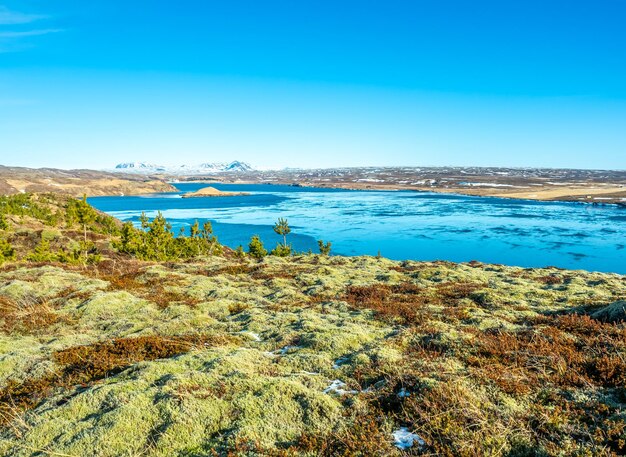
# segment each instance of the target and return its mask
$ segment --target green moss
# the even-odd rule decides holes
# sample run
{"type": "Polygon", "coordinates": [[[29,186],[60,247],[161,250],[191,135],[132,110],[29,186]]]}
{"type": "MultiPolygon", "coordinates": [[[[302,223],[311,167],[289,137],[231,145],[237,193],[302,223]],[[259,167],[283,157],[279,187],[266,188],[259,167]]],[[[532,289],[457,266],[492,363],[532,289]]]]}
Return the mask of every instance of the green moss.
{"type": "MultiPolygon", "coordinates": [[[[71,455],[223,455],[245,441],[263,449],[289,448],[303,436],[326,440],[336,448],[363,444],[371,434],[390,455],[391,430],[408,423],[432,445],[447,442],[450,450],[463,441],[487,454],[517,450],[533,430],[521,419],[544,400],[504,392],[496,382],[506,366],[502,360],[491,360],[487,368],[474,360],[486,335],[521,332],[538,319],[590,309],[594,319],[620,321],[626,284],[619,275],[444,263],[395,262],[368,257],[299,256],[290,258],[266,257],[260,264],[209,256],[197,263],[133,265],[132,280],[114,287],[97,273],[75,272],[56,267],[22,268],[0,272],[0,297],[15,301],[46,301],[54,313],[66,318],[33,334],[12,335],[0,332],[0,388],[12,380],[40,379],[60,368],[53,359],[54,352],[75,346],[140,335],[174,336],[183,334],[236,335],[237,339],[216,347],[200,347],[171,359],[136,362],[120,373],[84,387],[60,386],[33,410],[24,412],[0,432],[0,455],[32,455],[37,451],[71,455]],[[401,323],[380,317],[372,309],[357,307],[345,301],[347,286],[392,286],[411,284],[405,297],[418,314],[415,322],[401,323]],[[437,301],[447,286],[457,284],[480,285],[468,295],[437,301]],[[346,396],[325,394],[324,390],[336,378],[360,393],[346,396]],[[149,292],[154,283],[177,299],[161,308],[149,292]],[[359,420],[372,416],[379,419],[359,432],[359,420]],[[407,399],[398,399],[400,386],[413,393],[407,399]],[[488,379],[477,377],[491,366],[496,366],[488,379]]],[[[579,403],[598,401],[613,408],[624,408],[618,390],[570,389],[567,396],[579,403]]],[[[567,452],[578,450],[575,438],[570,439],[562,417],[545,416],[559,410],[552,405],[541,412],[546,421],[554,420],[556,433],[567,452]]],[[[292,454],[308,454],[295,446],[292,454]]],[[[597,416],[598,424],[608,419],[597,416]]]]}

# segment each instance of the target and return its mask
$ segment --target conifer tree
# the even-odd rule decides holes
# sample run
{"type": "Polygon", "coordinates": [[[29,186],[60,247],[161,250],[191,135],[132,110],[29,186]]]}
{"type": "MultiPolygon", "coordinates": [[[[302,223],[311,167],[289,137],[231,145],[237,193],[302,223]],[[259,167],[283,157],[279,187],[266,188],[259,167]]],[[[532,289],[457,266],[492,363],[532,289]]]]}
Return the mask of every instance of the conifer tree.
{"type": "Polygon", "coordinates": [[[145,230],[146,229],[147,229],[149,224],[149,220],[145,212],[142,212],[139,219],[140,221],[141,228],[145,230]]]}
{"type": "Polygon", "coordinates": [[[87,241],[87,225],[93,222],[95,219],[96,214],[94,209],[87,203],[86,198],[86,194],[84,194],[82,200],[80,200],[76,208],[76,214],[78,222],[83,226],[84,234],[84,238],[85,244],[87,241]]]}
{"type": "Polygon", "coordinates": [[[200,229],[198,220],[195,220],[194,224],[190,227],[190,234],[191,238],[195,238],[199,236],[200,232],[200,229]]]}
{"type": "Polygon", "coordinates": [[[251,239],[248,247],[249,249],[249,254],[256,259],[260,260],[267,255],[267,251],[264,247],[263,243],[258,235],[254,235],[251,239]]]}
{"type": "Polygon", "coordinates": [[[319,250],[321,255],[327,256],[330,254],[331,248],[331,242],[324,243],[324,241],[322,240],[318,240],[318,244],[319,250]]]}
{"type": "Polygon", "coordinates": [[[276,223],[275,222],[274,229],[275,233],[282,236],[283,238],[283,245],[286,249],[287,246],[286,237],[291,231],[290,227],[289,227],[287,219],[281,218],[280,217],[276,223]]]}
{"type": "Polygon", "coordinates": [[[49,241],[43,238],[42,238],[39,243],[35,248],[27,257],[27,259],[32,261],[39,262],[46,262],[54,260],[55,258],[54,254],[51,252],[50,247],[49,241]]]}
{"type": "Polygon", "coordinates": [[[212,240],[212,236],[213,230],[212,225],[210,221],[205,221],[202,228],[201,233],[201,235],[205,240],[210,241],[212,240]]]}
{"type": "Polygon", "coordinates": [[[6,239],[0,238],[0,265],[5,261],[12,260],[15,258],[15,251],[8,241],[6,239]]]}
{"type": "Polygon", "coordinates": [[[4,214],[0,213],[0,230],[7,230],[9,227],[8,223],[4,214]]]}
{"type": "Polygon", "coordinates": [[[168,260],[173,239],[172,227],[159,210],[157,215],[148,225],[147,239],[149,251],[147,254],[150,260],[168,260]]]}

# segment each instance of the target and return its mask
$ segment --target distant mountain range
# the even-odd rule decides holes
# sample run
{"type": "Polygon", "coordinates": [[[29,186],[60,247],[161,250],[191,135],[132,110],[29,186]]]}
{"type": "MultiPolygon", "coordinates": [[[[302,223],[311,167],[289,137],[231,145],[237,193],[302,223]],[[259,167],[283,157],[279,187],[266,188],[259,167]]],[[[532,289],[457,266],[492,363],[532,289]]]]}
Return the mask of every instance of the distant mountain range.
{"type": "Polygon", "coordinates": [[[166,166],[142,162],[130,162],[117,164],[114,171],[129,173],[142,174],[161,174],[184,175],[199,175],[215,173],[230,172],[238,173],[251,171],[254,169],[247,163],[238,161],[234,161],[229,163],[224,162],[208,163],[204,163],[197,165],[188,165],[166,166]]]}

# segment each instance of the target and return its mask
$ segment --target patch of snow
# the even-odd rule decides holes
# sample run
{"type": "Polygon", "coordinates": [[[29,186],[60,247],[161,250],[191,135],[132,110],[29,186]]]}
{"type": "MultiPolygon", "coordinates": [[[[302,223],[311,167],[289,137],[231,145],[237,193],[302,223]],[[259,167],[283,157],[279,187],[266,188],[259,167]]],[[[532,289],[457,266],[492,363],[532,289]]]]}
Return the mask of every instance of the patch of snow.
{"type": "Polygon", "coordinates": [[[239,333],[248,335],[255,341],[259,342],[262,341],[262,340],[258,334],[253,332],[247,331],[243,331],[239,333]]]}
{"type": "Polygon", "coordinates": [[[421,447],[425,445],[424,441],[419,435],[409,432],[408,427],[401,427],[393,432],[394,444],[397,448],[405,450],[410,448],[416,443],[421,447]]]}
{"type": "Polygon", "coordinates": [[[356,390],[349,390],[343,389],[346,385],[343,381],[337,380],[333,380],[329,386],[322,393],[335,393],[339,395],[355,394],[358,393],[356,390]]]}
{"type": "Polygon", "coordinates": [[[472,182],[459,182],[459,185],[463,186],[474,187],[495,187],[518,188],[527,188],[527,186],[517,186],[509,184],[494,183],[472,182]]]}

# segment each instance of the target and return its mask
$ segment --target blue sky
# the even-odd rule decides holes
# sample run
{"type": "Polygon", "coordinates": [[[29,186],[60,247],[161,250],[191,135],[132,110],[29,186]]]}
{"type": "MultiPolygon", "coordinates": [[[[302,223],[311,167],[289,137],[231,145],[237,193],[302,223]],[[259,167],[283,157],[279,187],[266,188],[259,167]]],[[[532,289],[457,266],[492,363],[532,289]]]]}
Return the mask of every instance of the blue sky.
{"type": "Polygon", "coordinates": [[[122,161],[138,160],[170,164],[240,159],[261,167],[309,167],[407,165],[537,166],[626,169],[626,4],[623,0],[575,1],[324,1],[240,1],[0,0],[0,165],[106,168],[122,161]]]}

